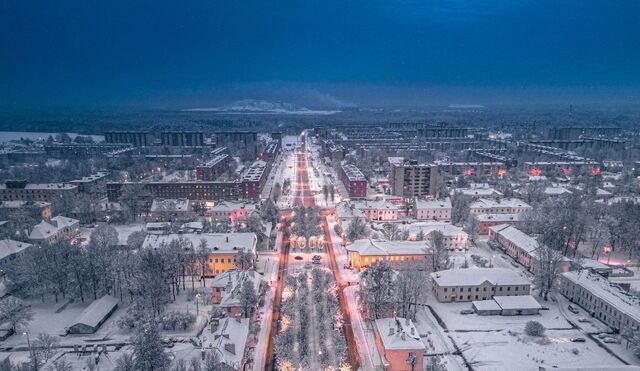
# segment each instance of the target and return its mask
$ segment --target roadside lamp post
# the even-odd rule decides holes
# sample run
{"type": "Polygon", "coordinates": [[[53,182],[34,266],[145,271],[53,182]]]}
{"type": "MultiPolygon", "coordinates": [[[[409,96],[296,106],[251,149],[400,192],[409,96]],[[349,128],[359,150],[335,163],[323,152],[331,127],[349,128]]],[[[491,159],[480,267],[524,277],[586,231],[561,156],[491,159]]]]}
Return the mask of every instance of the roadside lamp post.
{"type": "Polygon", "coordinates": [[[199,294],[196,294],[195,299],[196,297],[196,314],[198,317],[199,313],[199,299],[201,298],[201,294],[197,293],[199,294]]]}

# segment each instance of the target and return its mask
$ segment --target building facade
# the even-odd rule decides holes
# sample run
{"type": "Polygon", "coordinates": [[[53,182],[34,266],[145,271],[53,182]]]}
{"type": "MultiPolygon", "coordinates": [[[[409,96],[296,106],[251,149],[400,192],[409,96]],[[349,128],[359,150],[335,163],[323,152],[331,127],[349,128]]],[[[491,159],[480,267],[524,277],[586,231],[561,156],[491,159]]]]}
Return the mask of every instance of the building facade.
{"type": "Polygon", "coordinates": [[[394,157],[396,158],[389,158],[390,164],[389,185],[391,189],[391,194],[407,198],[412,198],[418,196],[435,196],[438,170],[437,166],[433,164],[420,164],[416,161],[406,161],[402,158],[394,157]]]}

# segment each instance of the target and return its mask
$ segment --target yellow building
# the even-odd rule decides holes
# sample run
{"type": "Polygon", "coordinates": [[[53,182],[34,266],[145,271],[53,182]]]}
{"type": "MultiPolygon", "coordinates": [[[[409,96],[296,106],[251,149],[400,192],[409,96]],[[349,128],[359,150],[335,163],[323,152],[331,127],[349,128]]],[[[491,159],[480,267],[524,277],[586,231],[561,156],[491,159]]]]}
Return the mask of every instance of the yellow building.
{"type": "Polygon", "coordinates": [[[382,260],[386,260],[390,262],[399,262],[413,260],[429,259],[432,255],[432,250],[428,241],[392,241],[363,239],[355,241],[346,247],[349,254],[349,261],[352,267],[358,271],[371,265],[377,261],[382,260]]]}
{"type": "Polygon", "coordinates": [[[208,265],[205,271],[205,275],[209,277],[213,277],[236,267],[236,263],[237,255],[240,250],[251,252],[255,257],[257,239],[255,233],[204,233],[200,234],[192,233],[184,234],[148,235],[145,240],[142,248],[159,248],[164,244],[168,245],[172,241],[181,238],[186,239],[197,252],[201,244],[204,242],[209,254],[207,260],[208,265]]]}

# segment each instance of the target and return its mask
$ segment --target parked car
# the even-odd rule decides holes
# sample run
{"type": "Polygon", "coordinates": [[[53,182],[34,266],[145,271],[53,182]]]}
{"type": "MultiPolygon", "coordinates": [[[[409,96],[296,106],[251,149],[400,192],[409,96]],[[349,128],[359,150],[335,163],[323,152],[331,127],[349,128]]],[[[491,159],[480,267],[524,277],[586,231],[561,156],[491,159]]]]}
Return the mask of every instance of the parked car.
{"type": "Polygon", "coordinates": [[[598,335],[599,340],[600,339],[603,339],[611,336],[607,333],[602,333],[598,335]]]}
{"type": "Polygon", "coordinates": [[[571,338],[570,341],[573,342],[586,342],[586,339],[581,337],[577,337],[579,338],[571,338]]]}
{"type": "Polygon", "coordinates": [[[575,314],[579,314],[579,310],[571,305],[568,305],[568,310],[573,313],[575,314]]]}
{"type": "Polygon", "coordinates": [[[578,320],[578,322],[585,323],[589,323],[592,322],[588,319],[584,317],[579,317],[578,320]]]}
{"type": "Polygon", "coordinates": [[[464,309],[460,311],[460,314],[464,315],[473,314],[474,312],[474,310],[472,309],[464,309]]]}
{"type": "Polygon", "coordinates": [[[302,260],[304,259],[300,256],[294,256],[294,259],[297,260],[302,260]]]}
{"type": "Polygon", "coordinates": [[[604,343],[617,343],[621,342],[616,338],[612,337],[604,337],[606,338],[602,339],[604,343]]]}

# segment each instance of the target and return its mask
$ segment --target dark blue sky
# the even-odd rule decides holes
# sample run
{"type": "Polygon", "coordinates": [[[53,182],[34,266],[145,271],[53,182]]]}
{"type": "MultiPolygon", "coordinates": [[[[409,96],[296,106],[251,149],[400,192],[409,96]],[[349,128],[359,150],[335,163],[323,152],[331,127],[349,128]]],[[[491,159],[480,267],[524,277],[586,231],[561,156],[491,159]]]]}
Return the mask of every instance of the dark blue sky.
{"type": "Polygon", "coordinates": [[[640,95],[640,0],[573,1],[523,0],[488,1],[436,0],[243,1],[232,0],[218,1],[52,1],[2,0],[0,4],[0,106],[9,107],[130,105],[147,106],[189,106],[218,103],[243,98],[278,99],[317,105],[345,102],[360,104],[418,104],[432,100],[469,101],[506,100],[514,96],[522,100],[634,100],[640,95]]]}

